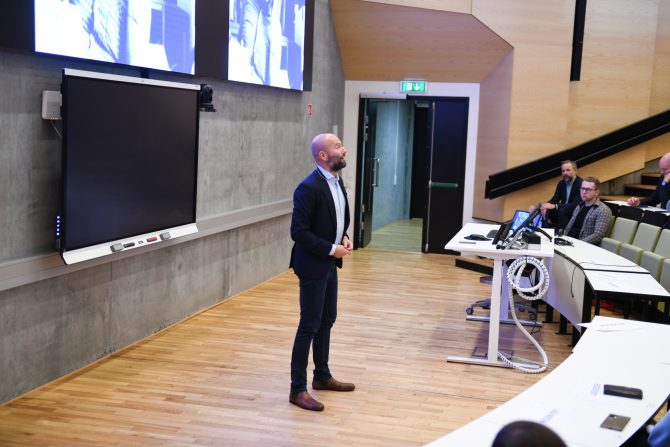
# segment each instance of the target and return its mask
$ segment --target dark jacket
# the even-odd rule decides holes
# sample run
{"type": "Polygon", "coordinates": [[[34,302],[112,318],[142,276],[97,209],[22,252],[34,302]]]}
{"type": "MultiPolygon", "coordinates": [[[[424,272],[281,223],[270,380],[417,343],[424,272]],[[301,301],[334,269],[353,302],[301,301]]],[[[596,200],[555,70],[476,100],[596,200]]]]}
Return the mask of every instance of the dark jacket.
{"type": "Polygon", "coordinates": [[[653,193],[648,197],[641,200],[640,203],[641,206],[657,206],[660,202],[660,207],[665,209],[668,201],[670,198],[670,184],[663,184],[664,175],[661,175],[657,183],[657,186],[653,193]]]}
{"type": "MultiPolygon", "coordinates": [[[[298,276],[306,278],[320,278],[326,275],[333,262],[341,268],[343,259],[337,259],[329,255],[336,237],[337,225],[335,206],[332,195],[326,180],[316,169],[302,181],[295,191],[293,199],[294,204],[291,225],[291,237],[295,242],[291,255],[290,266],[298,276]]],[[[349,209],[346,192],[341,177],[339,183],[345,199],[344,236],[349,223],[349,209]]]]}
{"type": "Polygon", "coordinates": [[[550,198],[548,202],[557,205],[557,213],[565,215],[569,220],[574,210],[581,201],[580,189],[582,182],[582,177],[576,176],[571,188],[569,197],[567,197],[567,185],[562,179],[557,185],[554,195],[550,198]]]}

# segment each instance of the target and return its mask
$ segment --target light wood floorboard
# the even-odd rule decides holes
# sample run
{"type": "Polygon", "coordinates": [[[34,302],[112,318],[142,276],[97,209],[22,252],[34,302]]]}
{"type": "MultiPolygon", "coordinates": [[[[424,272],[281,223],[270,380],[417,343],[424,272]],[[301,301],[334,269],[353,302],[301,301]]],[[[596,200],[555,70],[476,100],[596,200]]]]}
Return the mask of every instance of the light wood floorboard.
{"type": "Polygon", "coordinates": [[[376,230],[372,232],[369,248],[379,248],[412,252],[421,252],[422,230],[422,219],[415,218],[413,219],[399,220],[376,230]]]}
{"type": "MultiPolygon", "coordinates": [[[[336,378],[357,383],[353,393],[312,392],[327,407],[323,413],[306,412],[288,403],[290,353],[298,317],[298,287],[296,277],[289,271],[160,333],[0,407],[0,446],[324,446],[420,446],[485,414],[545,376],[523,374],[513,370],[445,362],[447,355],[469,355],[475,347],[486,349],[488,323],[465,322],[466,304],[489,294],[489,287],[478,283],[479,274],[455,268],[453,257],[367,248],[349,255],[340,274],[339,316],[333,330],[331,346],[331,368],[336,378]]],[[[552,369],[569,354],[569,337],[556,335],[557,324],[549,324],[534,334],[547,351],[552,369]]],[[[539,358],[515,327],[504,326],[501,331],[501,349],[539,358]]]]}

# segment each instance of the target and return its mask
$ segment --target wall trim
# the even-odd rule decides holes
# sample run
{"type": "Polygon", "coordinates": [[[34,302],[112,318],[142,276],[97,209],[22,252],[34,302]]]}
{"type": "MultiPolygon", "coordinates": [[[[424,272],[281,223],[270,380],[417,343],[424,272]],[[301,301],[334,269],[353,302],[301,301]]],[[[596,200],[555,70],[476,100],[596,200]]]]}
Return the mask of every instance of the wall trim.
{"type": "Polygon", "coordinates": [[[6,290],[39,281],[55,277],[134,256],[227,231],[292,213],[292,198],[277,201],[228,212],[204,218],[196,222],[199,231],[193,234],[140,248],[70,265],[64,263],[59,253],[46,253],[30,257],[0,263],[0,292],[6,290]]]}

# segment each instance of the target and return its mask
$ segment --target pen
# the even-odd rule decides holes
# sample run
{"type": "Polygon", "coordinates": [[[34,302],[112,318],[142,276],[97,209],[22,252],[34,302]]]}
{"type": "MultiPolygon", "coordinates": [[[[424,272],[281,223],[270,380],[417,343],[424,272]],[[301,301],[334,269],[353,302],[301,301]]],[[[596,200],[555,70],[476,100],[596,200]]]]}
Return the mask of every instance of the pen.
{"type": "Polygon", "coordinates": [[[472,241],[459,241],[459,243],[464,244],[476,244],[476,242],[472,241]]]}

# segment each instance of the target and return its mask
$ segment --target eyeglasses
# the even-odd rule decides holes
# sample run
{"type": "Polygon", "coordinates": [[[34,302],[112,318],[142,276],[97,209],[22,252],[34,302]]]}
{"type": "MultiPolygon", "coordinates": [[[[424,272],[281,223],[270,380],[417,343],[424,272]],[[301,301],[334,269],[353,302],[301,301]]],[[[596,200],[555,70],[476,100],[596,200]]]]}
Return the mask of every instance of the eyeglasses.
{"type": "Polygon", "coordinates": [[[580,190],[583,192],[588,192],[593,191],[596,189],[592,188],[580,187],[580,190]]]}

